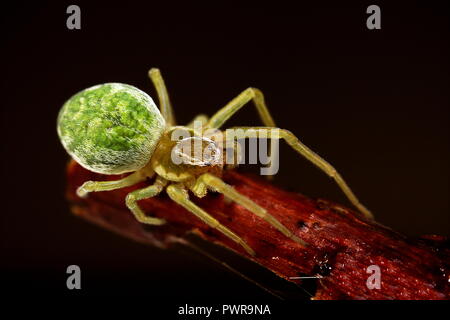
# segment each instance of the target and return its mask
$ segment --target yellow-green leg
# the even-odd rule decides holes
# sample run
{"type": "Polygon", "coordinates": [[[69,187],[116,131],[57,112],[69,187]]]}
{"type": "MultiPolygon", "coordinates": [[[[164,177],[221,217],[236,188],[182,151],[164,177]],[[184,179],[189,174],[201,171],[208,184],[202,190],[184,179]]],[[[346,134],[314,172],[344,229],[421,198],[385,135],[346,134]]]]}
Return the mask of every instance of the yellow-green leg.
{"type": "Polygon", "coordinates": [[[163,189],[166,184],[165,180],[157,178],[154,184],[145,188],[139,189],[132,192],[127,195],[126,200],[126,204],[128,208],[132,211],[138,221],[142,223],[153,225],[161,225],[165,223],[165,219],[156,218],[147,216],[142,210],[137,203],[137,201],[144,199],[153,197],[159,194],[163,189]]]}
{"type": "Polygon", "coordinates": [[[245,241],[233,232],[224,226],[217,220],[210,215],[190,200],[189,199],[188,192],[183,188],[177,185],[172,184],[167,187],[166,191],[170,198],[177,203],[192,213],[204,222],[211,227],[216,229],[221,232],[229,238],[237,243],[243,247],[250,255],[254,256],[255,254],[254,250],[247,245],[245,241]]]}
{"type": "MultiPolygon", "coordinates": [[[[250,199],[236,191],[233,187],[229,185],[224,182],[219,178],[209,173],[205,173],[199,177],[197,181],[201,192],[204,185],[205,185],[216,191],[220,192],[233,201],[242,206],[267,222],[277,229],[279,231],[289,238],[305,246],[307,245],[304,241],[300,239],[296,236],[287,228],[283,225],[274,217],[270,214],[263,208],[258,205],[250,199]]],[[[196,186],[192,187],[195,191],[196,186]]]]}
{"type": "Polygon", "coordinates": [[[265,103],[263,94],[259,89],[253,88],[248,88],[240,94],[212,116],[207,124],[207,128],[220,128],[226,121],[252,99],[257,109],[259,115],[264,125],[270,127],[275,127],[275,123],[265,103]]]}
{"type": "Polygon", "coordinates": [[[108,191],[122,188],[130,186],[145,180],[149,176],[143,171],[140,170],[133,173],[122,179],[111,181],[88,181],[84,183],[77,190],[77,195],[80,197],[84,197],[90,192],[108,191]]]}
{"type": "Polygon", "coordinates": [[[252,127],[234,127],[235,130],[241,129],[245,132],[245,137],[252,138],[257,138],[260,133],[264,133],[266,137],[273,139],[284,139],[292,148],[319,168],[332,178],[333,178],[338,185],[353,205],[365,216],[370,219],[374,219],[372,213],[364,206],[360,203],[358,199],[335,168],[305,145],[293,134],[290,131],[278,128],[252,127]]]}
{"type": "Polygon", "coordinates": [[[199,114],[186,126],[193,129],[195,123],[198,122],[200,123],[202,127],[206,125],[208,121],[208,116],[204,114],[199,114]]]}
{"type": "MultiPolygon", "coordinates": [[[[251,100],[252,100],[255,105],[259,115],[264,125],[268,127],[275,127],[275,123],[271,115],[265,102],[264,95],[259,89],[255,88],[248,88],[231,101],[225,106],[213,115],[210,119],[206,127],[209,128],[219,128],[232,116],[246,104],[251,100]]],[[[268,151],[268,155],[270,160],[269,164],[273,162],[273,155],[269,145],[268,151]]],[[[266,178],[270,179],[273,177],[267,174],[266,178]]]]}
{"type": "Polygon", "coordinates": [[[172,126],[176,123],[171,103],[169,97],[167,89],[164,81],[159,69],[153,67],[149,72],[149,76],[153,83],[156,89],[158,95],[160,107],[162,115],[166,121],[167,125],[172,126]]]}

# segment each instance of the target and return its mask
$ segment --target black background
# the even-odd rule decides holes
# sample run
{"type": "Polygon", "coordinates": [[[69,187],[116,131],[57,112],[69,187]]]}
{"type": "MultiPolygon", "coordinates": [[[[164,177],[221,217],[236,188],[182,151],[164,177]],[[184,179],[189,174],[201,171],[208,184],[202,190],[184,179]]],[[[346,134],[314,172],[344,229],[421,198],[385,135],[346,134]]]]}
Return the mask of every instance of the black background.
{"type": "MultiPolygon", "coordinates": [[[[3,291],[9,293],[143,295],[156,301],[231,298],[271,298],[266,293],[242,279],[197,256],[143,246],[91,225],[71,215],[64,197],[66,155],[56,135],[56,115],[64,101],[79,90],[103,82],[121,82],[131,84],[155,96],[147,76],[149,67],[160,67],[166,80],[179,123],[186,123],[199,112],[211,114],[249,85],[262,89],[278,125],[293,132],[338,169],[363,202],[373,211],[379,222],[410,236],[426,234],[450,235],[449,195],[449,16],[447,7],[423,1],[407,1],[384,3],[378,1],[347,3],[289,4],[277,1],[269,5],[233,3],[186,4],[170,3],[163,5],[157,1],[108,3],[76,1],[3,7],[1,15],[2,87],[2,191],[1,230],[3,291]],[[70,293],[65,286],[65,267],[75,263],[82,268],[82,291],[70,293]],[[382,30],[366,29],[366,7],[378,3],[382,12],[382,30]],[[81,9],[81,30],[67,30],[66,25],[66,7],[77,3],[81,9]]],[[[274,183],[313,197],[324,197],[348,204],[334,183],[284,145],[281,149],[281,169],[274,183]]],[[[227,125],[259,125],[253,108],[248,106],[227,125]]]]}

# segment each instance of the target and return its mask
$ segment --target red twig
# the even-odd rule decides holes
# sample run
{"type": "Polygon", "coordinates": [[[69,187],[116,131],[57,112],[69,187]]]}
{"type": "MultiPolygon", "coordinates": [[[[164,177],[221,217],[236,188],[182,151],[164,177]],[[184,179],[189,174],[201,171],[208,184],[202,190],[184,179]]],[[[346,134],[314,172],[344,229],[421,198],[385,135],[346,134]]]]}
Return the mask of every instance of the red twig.
{"type": "Polygon", "coordinates": [[[267,223],[240,206],[225,200],[222,195],[212,194],[195,201],[221,222],[243,238],[257,253],[256,257],[249,257],[243,249],[217,231],[210,228],[164,195],[138,202],[149,215],[165,218],[169,222],[165,226],[151,227],[140,224],[126,207],[124,199],[127,193],[146,184],[142,183],[133,187],[114,191],[93,193],[86,199],[81,199],[75,195],[76,188],[87,180],[118,179],[114,177],[98,175],[85,170],[72,161],[68,167],[68,197],[72,204],[72,211],[81,217],[133,239],[165,248],[192,229],[209,241],[218,243],[254,260],[283,278],[298,283],[302,281],[289,278],[301,275],[322,275],[314,299],[449,299],[450,250],[446,238],[435,236],[413,240],[374,222],[368,221],[348,208],[323,200],[313,200],[296,193],[286,192],[261,179],[230,171],[226,172],[223,179],[264,208],[310,245],[306,248],[285,237],[267,223]],[[372,265],[379,266],[381,273],[381,289],[369,289],[366,284],[369,274],[366,268],[372,265]]]}

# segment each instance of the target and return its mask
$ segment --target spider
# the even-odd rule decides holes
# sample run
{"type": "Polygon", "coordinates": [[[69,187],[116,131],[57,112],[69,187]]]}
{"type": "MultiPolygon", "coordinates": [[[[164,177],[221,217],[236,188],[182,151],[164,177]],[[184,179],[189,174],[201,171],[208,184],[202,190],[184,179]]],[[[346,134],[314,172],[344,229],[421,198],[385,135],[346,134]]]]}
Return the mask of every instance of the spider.
{"type": "Polygon", "coordinates": [[[219,192],[270,224],[287,237],[305,246],[304,242],[263,208],[247,197],[241,194],[221,179],[221,173],[225,169],[221,161],[216,160],[223,156],[219,142],[202,135],[205,131],[213,129],[219,132],[224,123],[247,103],[252,100],[265,127],[236,127],[247,133],[247,137],[257,138],[259,134],[268,134],[269,139],[283,139],[297,152],[333,178],[354,206],[368,218],[372,218],[371,213],[362,205],[337,171],[327,162],[307,147],[289,131],[277,128],[265,102],[262,92],[254,87],[246,89],[217,112],[210,118],[204,115],[198,115],[188,126],[177,126],[163,77],[158,69],[154,68],[149,71],[149,76],[157,91],[160,107],[160,112],[151,97],[142,91],[132,86],[119,83],[106,83],[86,89],[74,95],[64,104],[59,113],[57,123],[57,129],[60,140],[67,152],[83,167],[94,172],[108,175],[132,173],[121,179],[112,181],[87,181],[76,190],[79,197],[85,197],[89,192],[107,191],[131,186],[147,179],[154,179],[150,186],[130,192],[126,198],[126,204],[139,222],[152,225],[163,225],[165,220],[147,215],[142,211],[137,201],[156,196],[164,190],[172,200],[186,209],[211,227],[216,229],[240,245],[251,255],[255,255],[255,251],[240,237],[190,200],[189,192],[198,197],[204,197],[208,190],[219,192]],[[201,161],[194,155],[182,151],[181,147],[196,141],[210,149],[211,156],[208,161],[201,161]],[[192,136],[174,142],[170,135],[177,129],[182,129],[191,132],[192,136]],[[175,150],[187,160],[179,164],[175,164],[171,155],[175,150]],[[194,129],[194,123],[202,123],[201,133],[194,129]]]}

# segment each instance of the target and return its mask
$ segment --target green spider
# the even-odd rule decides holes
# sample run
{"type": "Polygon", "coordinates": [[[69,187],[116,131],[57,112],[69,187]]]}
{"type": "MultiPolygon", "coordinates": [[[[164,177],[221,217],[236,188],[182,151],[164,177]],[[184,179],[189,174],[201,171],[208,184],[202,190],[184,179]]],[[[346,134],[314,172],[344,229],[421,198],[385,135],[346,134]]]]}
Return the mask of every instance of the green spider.
{"type": "Polygon", "coordinates": [[[240,245],[251,255],[255,255],[254,251],[244,240],[222,224],[189,199],[189,190],[197,197],[204,197],[209,189],[220,193],[266,221],[287,237],[303,245],[308,245],[260,206],[221,180],[221,174],[224,168],[220,161],[201,162],[191,154],[182,154],[191,161],[175,164],[171,155],[173,149],[197,139],[217,154],[221,154],[220,145],[202,134],[208,130],[219,130],[228,119],[252,99],[265,127],[237,127],[245,132],[247,137],[257,138],[259,134],[265,134],[271,139],[283,139],[296,151],[333,178],[349,199],[366,217],[372,218],[371,213],[361,204],[343,179],[333,167],[302,143],[289,131],[275,127],[275,123],[266,106],[262,92],[254,88],[248,88],[208,119],[205,115],[199,115],[188,126],[176,126],[172,108],[164,81],[159,70],[154,68],[148,72],[158,94],[161,112],[157,108],[150,96],[133,86],[117,83],[106,83],[83,90],[72,97],[64,104],[58,116],[57,127],[58,134],[65,149],[80,165],[91,171],[109,175],[133,172],[124,178],[113,181],[87,181],[76,190],[79,197],[85,197],[90,192],[106,191],[127,187],[148,179],[153,179],[153,185],[130,192],[126,198],[126,205],[141,223],[160,226],[166,222],[162,219],[148,216],[138,206],[137,201],[156,196],[165,189],[171,199],[192,213],[211,227],[215,228],[240,245]],[[171,137],[173,130],[181,128],[191,133],[193,137],[175,141],[171,137]],[[202,123],[201,133],[193,129],[195,121],[202,123]]]}

